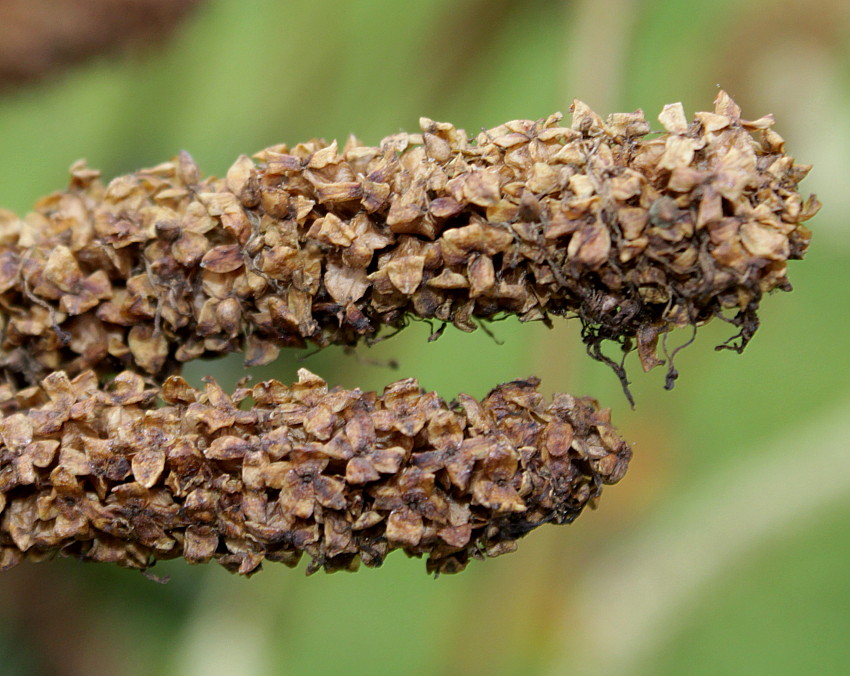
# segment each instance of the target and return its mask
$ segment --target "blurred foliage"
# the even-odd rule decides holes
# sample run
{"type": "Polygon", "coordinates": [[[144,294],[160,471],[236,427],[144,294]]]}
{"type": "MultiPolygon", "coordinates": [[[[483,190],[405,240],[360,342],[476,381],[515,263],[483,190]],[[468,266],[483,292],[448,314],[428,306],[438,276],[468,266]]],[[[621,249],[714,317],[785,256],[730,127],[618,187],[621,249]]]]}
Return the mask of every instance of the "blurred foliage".
{"type": "MultiPolygon", "coordinates": [[[[162,586],[136,573],[64,560],[18,567],[0,576],[0,674],[421,674],[687,674],[837,674],[850,660],[850,592],[845,571],[850,551],[850,468],[846,456],[850,357],[845,347],[850,324],[845,289],[850,283],[850,236],[841,216],[850,205],[845,162],[850,153],[850,6],[843,0],[726,0],[697,4],[684,0],[531,0],[450,0],[331,2],[209,0],[164,48],[143,58],[96,61],[39,86],[7,93],[0,101],[0,205],[23,212],[36,198],[64,185],[67,166],[81,156],[110,176],[158,162],[186,148],[206,172],[222,174],[237,155],[277,142],[356,134],[369,143],[402,128],[415,130],[419,115],[452,121],[472,131],[513,118],[540,118],[580,97],[602,113],[643,107],[653,119],[664,103],[682,99],[688,112],[709,109],[718,84],[730,91],[751,118],[772,111],[792,153],[816,166],[803,188],[819,194],[826,206],[811,225],[816,235],[808,259],[789,270],[796,291],[766,300],[761,331],[743,356],[712,351],[730,327],[709,325],[676,362],[682,376],[672,394],[662,390],[662,373],[643,374],[630,359],[637,409],[630,412],[613,374],[584,356],[575,325],[492,324],[498,343],[481,331],[466,336],[451,330],[431,345],[426,324],[351,357],[331,348],[302,362],[333,383],[372,389],[410,374],[448,398],[462,390],[479,397],[498,382],[538,374],[547,389],[593,395],[614,408],[614,418],[637,452],[623,483],[606,491],[600,506],[569,527],[536,530],[513,555],[473,565],[458,577],[427,578],[423,563],[393,556],[382,569],[310,578],[275,564],[247,582],[218,568],[171,562],[155,569],[171,581],[162,586]],[[375,364],[398,360],[399,372],[375,364]]],[[[243,374],[238,359],[191,366],[189,376],[196,384],[207,371],[230,384],[243,374]]],[[[292,379],[303,355],[293,352],[260,374],[292,379]]]]}

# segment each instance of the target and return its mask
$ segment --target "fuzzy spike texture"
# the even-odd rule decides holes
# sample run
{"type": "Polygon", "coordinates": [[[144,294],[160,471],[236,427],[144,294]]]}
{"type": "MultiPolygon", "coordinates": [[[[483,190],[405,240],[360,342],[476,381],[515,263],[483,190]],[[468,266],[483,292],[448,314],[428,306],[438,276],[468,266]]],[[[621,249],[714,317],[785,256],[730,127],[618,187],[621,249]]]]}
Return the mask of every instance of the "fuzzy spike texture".
{"type": "MultiPolygon", "coordinates": [[[[784,153],[783,139],[771,130],[772,116],[747,122],[731,99],[721,91],[714,112],[698,113],[689,124],[680,104],[666,106],[659,118],[666,132],[653,135],[641,111],[601,118],[580,102],[574,103],[572,126],[561,126],[559,113],[539,121],[514,121],[483,132],[474,141],[450,124],[421,120],[422,134],[397,133],[371,148],[351,137],[343,148],[317,140],[240,157],[222,179],[202,178],[189,155],[101,184],[97,172],[75,164],[70,189],[42,199],[24,219],[0,211],[0,300],[6,320],[0,347],[0,366],[19,386],[34,385],[51,371],[115,373],[129,367],[162,380],[189,359],[243,350],[249,366],[272,362],[281,346],[348,344],[375,337],[382,328],[402,328],[412,317],[450,323],[467,332],[476,328],[475,321],[513,313],[523,321],[579,316],[589,353],[612,366],[627,386],[623,367],[601,351],[604,340],[619,343],[625,353],[636,348],[644,370],[671,361],[665,347],[658,356],[659,337],[676,327],[697,326],[719,316],[740,329],[727,346],[741,351],[758,327],[757,309],[763,294],[787,288],[786,261],[803,256],[810,233],[801,223],[818,211],[816,198],[802,199],[796,186],[809,170],[784,153]]],[[[668,387],[677,374],[669,362],[668,387]]]]}
{"type": "Polygon", "coordinates": [[[149,388],[140,374],[121,373],[108,389],[99,388],[97,376],[88,370],[71,381],[64,372],[52,373],[41,386],[5,396],[6,415],[0,423],[0,569],[60,554],[145,570],[159,559],[182,557],[194,564],[215,559],[234,573],[251,574],[266,559],[295,565],[305,551],[312,557],[308,572],[380,565],[389,552],[398,548],[413,556],[427,555],[429,572],[456,573],[471,559],[513,551],[517,539],[542,523],[569,523],[609,484],[621,479],[632,453],[610,425],[609,413],[591,400],[557,394],[548,404],[536,390],[537,380],[512,382],[495,388],[481,403],[463,394],[451,406],[410,379],[389,385],[382,395],[329,387],[319,378],[303,369],[295,386],[269,380],[228,395],[210,378],[204,391],[193,390],[180,376],[169,377],[161,390],[149,388]],[[247,411],[239,406],[250,397],[255,405],[247,411]]]}

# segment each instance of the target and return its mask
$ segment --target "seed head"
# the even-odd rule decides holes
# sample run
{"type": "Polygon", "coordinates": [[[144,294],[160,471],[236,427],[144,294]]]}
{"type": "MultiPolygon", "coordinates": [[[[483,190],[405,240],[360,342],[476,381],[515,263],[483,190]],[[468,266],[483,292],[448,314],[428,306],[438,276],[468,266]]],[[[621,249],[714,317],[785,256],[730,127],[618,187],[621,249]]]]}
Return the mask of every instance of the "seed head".
{"type": "Polygon", "coordinates": [[[24,559],[41,560],[57,554],[145,569],[159,559],[182,557],[194,564],[215,559],[234,573],[251,574],[266,559],[295,565],[305,551],[312,559],[307,572],[380,565],[392,549],[427,558],[427,569],[436,573],[461,571],[469,560],[513,551],[517,540],[542,523],[571,523],[602,489],[624,475],[632,452],[611,427],[609,413],[591,400],[557,394],[549,403],[538,393],[536,379],[497,386],[481,403],[464,394],[449,404],[409,379],[390,384],[382,394],[333,388],[305,369],[290,387],[272,379],[227,395],[211,377],[200,391],[178,376],[168,378],[161,389],[150,388],[139,374],[124,372],[103,388],[91,370],[71,379],[61,370],[50,375],[41,385],[13,394],[6,388],[0,439],[0,568],[8,568],[24,559]]]}
{"type": "Polygon", "coordinates": [[[788,156],[769,116],[748,122],[725,92],[719,93],[714,112],[699,113],[688,123],[680,104],[666,106],[659,118],[666,132],[652,135],[642,112],[614,114],[604,121],[584,104],[574,102],[572,126],[562,126],[559,113],[538,121],[517,120],[483,132],[473,139],[450,124],[421,119],[421,133],[392,135],[373,148],[350,137],[343,147],[317,139],[291,147],[281,144],[236,161],[223,179],[203,178],[188,155],[102,184],[93,170],[75,164],[70,189],[40,200],[26,218],[0,213],[0,295],[7,318],[0,363],[13,381],[30,386],[60,366],[72,375],[92,368],[102,375],[130,367],[162,380],[190,359],[241,350],[250,366],[272,362],[281,347],[356,343],[419,317],[474,331],[477,321],[512,314],[525,321],[577,315],[589,354],[612,365],[626,385],[625,371],[601,351],[604,341],[617,342],[625,352],[636,349],[644,370],[669,361],[668,387],[677,375],[668,354],[658,355],[658,339],[675,327],[696,327],[719,316],[740,330],[725,346],[741,351],[758,327],[757,309],[765,292],[788,288],[786,261],[802,257],[811,236],[802,223],[818,210],[817,200],[801,198],[796,186],[809,170],[788,156]]]}

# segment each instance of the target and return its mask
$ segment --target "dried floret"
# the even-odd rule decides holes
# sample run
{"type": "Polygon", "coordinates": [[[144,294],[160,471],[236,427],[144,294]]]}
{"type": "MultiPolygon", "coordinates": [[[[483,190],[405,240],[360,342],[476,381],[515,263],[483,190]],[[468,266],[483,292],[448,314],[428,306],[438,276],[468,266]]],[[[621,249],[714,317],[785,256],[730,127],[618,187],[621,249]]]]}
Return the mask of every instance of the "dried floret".
{"type": "Polygon", "coordinates": [[[25,219],[0,213],[0,300],[8,321],[2,340],[2,368],[20,386],[32,385],[59,366],[74,374],[91,368],[104,375],[132,367],[162,381],[191,358],[242,350],[251,366],[273,361],[281,347],[354,343],[375,338],[382,328],[401,329],[412,317],[453,324],[466,332],[476,329],[476,322],[512,313],[525,321],[577,315],[589,353],[612,366],[626,385],[625,370],[601,349],[606,340],[618,343],[625,353],[636,349],[644,370],[668,362],[668,387],[677,375],[661,337],[675,327],[696,327],[718,316],[738,327],[739,333],[724,346],[741,351],[758,327],[757,309],[765,292],[790,289],[785,263],[804,254],[811,235],[802,223],[819,209],[816,198],[802,199],[796,186],[809,170],[784,153],[783,139],[771,129],[772,117],[747,122],[731,99],[721,91],[712,113],[700,113],[689,123],[680,104],[666,106],[659,118],[667,132],[653,136],[641,111],[601,118],[579,101],[574,104],[572,126],[562,126],[559,113],[538,121],[515,120],[470,138],[461,129],[422,118],[422,133],[395,135],[370,148],[352,138],[342,147],[319,140],[268,148],[251,159],[242,155],[222,179],[203,179],[186,153],[170,162],[101,184],[95,172],[75,164],[70,189],[41,200],[25,219]]]}
{"type": "Polygon", "coordinates": [[[610,425],[609,414],[590,399],[558,394],[547,404],[533,379],[497,386],[481,403],[464,394],[449,404],[409,379],[389,385],[382,394],[328,387],[322,379],[302,369],[294,386],[268,380],[228,395],[211,379],[198,391],[177,375],[167,379],[161,390],[149,387],[138,373],[123,372],[106,388],[97,388],[95,373],[88,371],[71,380],[59,370],[25,396],[0,402],[8,413],[0,423],[0,570],[26,559],[38,561],[57,554],[145,569],[159,559],[182,557],[194,564],[215,559],[234,573],[251,574],[267,559],[295,565],[305,551],[311,558],[308,572],[380,565],[392,549],[427,558],[428,571],[445,574],[463,569],[470,560],[512,551],[518,539],[543,523],[567,524],[625,473],[632,452],[610,425]],[[254,400],[249,411],[239,408],[245,400],[254,400]]]}

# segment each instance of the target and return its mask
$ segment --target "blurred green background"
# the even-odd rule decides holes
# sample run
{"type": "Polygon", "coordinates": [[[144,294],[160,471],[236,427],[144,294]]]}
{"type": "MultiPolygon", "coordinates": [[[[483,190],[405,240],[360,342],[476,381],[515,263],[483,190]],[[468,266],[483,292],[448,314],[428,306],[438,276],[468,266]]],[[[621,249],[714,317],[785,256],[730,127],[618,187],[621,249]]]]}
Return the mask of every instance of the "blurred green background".
{"type": "MultiPolygon", "coordinates": [[[[527,0],[369,0],[351,1],[208,0],[163,47],[137,56],[98,59],[49,81],[0,95],[0,206],[23,212],[37,197],[64,186],[69,164],[82,156],[108,177],[162,161],[187,148],[205,172],[221,175],[240,153],[317,136],[342,139],[352,131],[369,143],[402,129],[416,130],[420,115],[454,122],[471,133],[513,118],[540,118],[580,97],[602,114],[643,108],[653,120],[664,103],[682,100],[688,113],[710,109],[719,85],[729,91],[751,119],[772,111],[793,155],[816,167],[803,186],[826,205],[811,225],[815,240],[806,261],[789,268],[795,291],[765,300],[762,329],[743,356],[712,351],[730,327],[709,325],[676,362],[682,376],[673,393],[663,391],[663,373],[642,374],[634,358],[629,360],[638,406],[631,412],[612,373],[584,356],[576,324],[491,326],[501,346],[481,331],[468,336],[452,330],[430,345],[427,326],[414,325],[400,336],[352,356],[333,349],[299,362],[300,352],[287,353],[263,374],[289,379],[304,365],[335,384],[379,389],[399,377],[414,376],[449,399],[462,390],[479,397],[497,383],[537,373],[546,389],[593,395],[614,409],[614,420],[633,443],[636,457],[626,478],[572,526],[536,530],[509,556],[473,564],[460,576],[430,579],[422,562],[394,554],[382,569],[310,577],[272,563],[250,580],[235,578],[218,566],[190,567],[176,560],[153,570],[172,579],[162,586],[130,571],[63,560],[19,567],[0,575],[0,674],[446,674],[839,674],[850,664],[850,311],[850,232],[844,223],[850,208],[850,4],[844,0],[714,0],[527,0]],[[395,360],[399,371],[371,363],[395,360]]],[[[191,365],[189,377],[196,385],[207,371],[230,385],[243,373],[238,359],[191,365]]]]}

